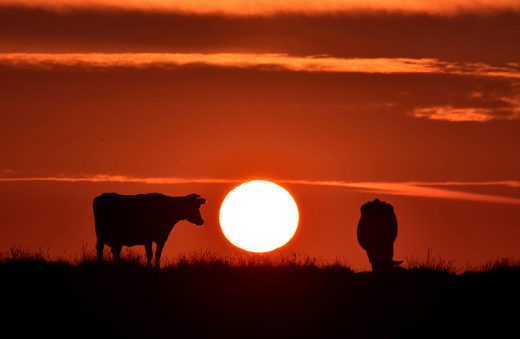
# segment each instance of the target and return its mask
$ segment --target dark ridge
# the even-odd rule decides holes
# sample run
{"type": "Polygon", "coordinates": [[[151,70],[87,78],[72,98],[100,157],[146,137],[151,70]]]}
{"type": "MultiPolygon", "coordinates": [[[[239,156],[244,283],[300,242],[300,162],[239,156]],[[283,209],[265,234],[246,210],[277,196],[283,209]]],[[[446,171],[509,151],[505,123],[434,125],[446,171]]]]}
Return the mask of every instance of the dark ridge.
{"type": "Polygon", "coordinates": [[[216,260],[196,261],[184,260],[160,270],[148,269],[135,258],[118,264],[85,260],[72,264],[65,261],[49,262],[41,258],[4,258],[0,264],[2,312],[2,332],[14,337],[117,337],[238,338],[269,337],[326,338],[330,337],[375,338],[436,338],[480,336],[503,337],[517,330],[515,310],[519,303],[520,265],[506,261],[498,262],[479,271],[468,272],[458,275],[445,270],[411,269],[356,273],[339,265],[321,267],[311,263],[268,265],[258,263],[238,265],[216,260]]]}

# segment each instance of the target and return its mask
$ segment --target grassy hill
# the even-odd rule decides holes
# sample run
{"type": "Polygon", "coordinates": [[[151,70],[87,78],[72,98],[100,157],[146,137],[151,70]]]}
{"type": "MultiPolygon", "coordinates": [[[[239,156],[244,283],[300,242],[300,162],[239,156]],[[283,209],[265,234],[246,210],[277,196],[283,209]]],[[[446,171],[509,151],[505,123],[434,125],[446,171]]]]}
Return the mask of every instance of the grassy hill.
{"type": "Polygon", "coordinates": [[[377,273],[365,272],[358,273],[338,265],[320,267],[309,261],[289,261],[279,264],[253,262],[231,263],[217,259],[192,260],[186,259],[157,271],[147,269],[133,259],[118,265],[110,262],[98,263],[91,260],[79,260],[74,263],[62,261],[47,261],[42,257],[15,256],[2,259],[0,266],[1,333],[10,333],[10,337],[61,337],[190,338],[267,338],[436,338],[481,336],[510,337],[518,335],[520,266],[506,261],[498,262],[479,271],[455,274],[441,267],[432,268],[416,265],[411,269],[377,273]]]}

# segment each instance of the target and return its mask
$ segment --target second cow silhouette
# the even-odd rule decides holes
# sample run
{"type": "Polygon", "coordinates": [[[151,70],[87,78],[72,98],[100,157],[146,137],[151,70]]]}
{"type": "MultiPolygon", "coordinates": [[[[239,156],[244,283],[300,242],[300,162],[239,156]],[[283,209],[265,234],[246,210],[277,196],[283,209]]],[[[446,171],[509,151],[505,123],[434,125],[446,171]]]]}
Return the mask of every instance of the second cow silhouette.
{"type": "Polygon", "coordinates": [[[361,206],[361,216],[358,224],[357,233],[358,241],[362,248],[367,252],[373,271],[388,269],[393,267],[402,263],[402,261],[393,261],[393,244],[397,237],[398,230],[397,219],[392,205],[378,199],[373,200],[361,206]]]}

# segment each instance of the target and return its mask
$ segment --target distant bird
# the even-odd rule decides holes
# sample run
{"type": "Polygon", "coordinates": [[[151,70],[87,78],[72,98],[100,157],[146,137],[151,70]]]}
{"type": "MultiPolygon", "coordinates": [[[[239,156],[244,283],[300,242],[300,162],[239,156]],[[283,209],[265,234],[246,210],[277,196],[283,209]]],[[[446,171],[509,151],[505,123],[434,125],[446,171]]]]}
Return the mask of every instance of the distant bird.
{"type": "Polygon", "coordinates": [[[361,206],[361,216],[358,223],[357,234],[358,241],[362,248],[367,252],[373,271],[391,268],[402,263],[402,261],[393,261],[393,244],[397,237],[398,229],[397,219],[392,205],[376,199],[361,206]]]}
{"type": "Polygon", "coordinates": [[[196,193],[181,197],[172,197],[157,193],[130,195],[122,195],[115,193],[104,193],[94,198],[93,205],[97,241],[96,248],[98,261],[103,259],[103,250],[105,245],[110,246],[115,261],[119,261],[122,246],[145,245],[147,264],[151,266],[153,254],[152,242],[156,242],[155,267],[159,269],[161,254],[165,243],[175,224],[182,220],[186,220],[198,226],[202,226],[204,221],[198,208],[207,201],[196,193]]]}

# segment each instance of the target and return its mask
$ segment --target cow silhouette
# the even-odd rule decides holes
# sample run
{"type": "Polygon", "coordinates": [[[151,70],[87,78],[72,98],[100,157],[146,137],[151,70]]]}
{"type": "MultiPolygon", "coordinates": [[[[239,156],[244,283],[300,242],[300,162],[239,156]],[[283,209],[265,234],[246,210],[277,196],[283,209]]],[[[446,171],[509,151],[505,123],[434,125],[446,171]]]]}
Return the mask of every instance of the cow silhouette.
{"type": "Polygon", "coordinates": [[[204,221],[198,208],[207,201],[196,193],[181,197],[173,197],[157,193],[130,195],[122,195],[115,193],[104,193],[94,198],[93,205],[97,242],[96,247],[97,257],[100,262],[103,258],[103,250],[105,245],[110,246],[115,261],[119,263],[122,246],[144,245],[147,259],[147,266],[151,266],[153,257],[152,242],[156,242],[155,267],[159,269],[161,254],[165,243],[175,224],[182,220],[186,220],[198,226],[202,226],[204,221]]]}
{"type": "Polygon", "coordinates": [[[388,269],[402,263],[402,261],[393,261],[393,244],[397,237],[398,229],[397,219],[392,205],[378,199],[373,200],[375,201],[368,202],[361,206],[361,216],[358,223],[357,234],[358,241],[362,248],[367,252],[369,260],[372,266],[373,271],[388,269]]]}

